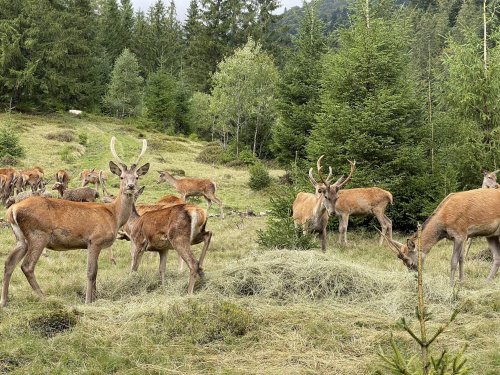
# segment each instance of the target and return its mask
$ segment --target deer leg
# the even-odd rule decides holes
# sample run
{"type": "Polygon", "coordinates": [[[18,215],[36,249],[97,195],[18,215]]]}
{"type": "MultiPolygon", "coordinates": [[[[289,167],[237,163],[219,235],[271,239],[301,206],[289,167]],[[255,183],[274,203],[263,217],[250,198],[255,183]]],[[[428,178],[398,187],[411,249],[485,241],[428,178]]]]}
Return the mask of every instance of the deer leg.
{"type": "Polygon", "coordinates": [[[190,247],[190,239],[188,238],[186,239],[172,239],[171,242],[173,247],[187,264],[190,271],[190,274],[188,286],[188,294],[193,294],[194,288],[195,283],[199,273],[199,263],[195,260],[190,247]]]}
{"type": "Polygon", "coordinates": [[[160,251],[159,252],[160,261],[159,266],[159,270],[161,282],[161,286],[165,284],[165,276],[166,264],[168,252],[168,250],[162,250],[160,251]]]}
{"type": "Polygon", "coordinates": [[[29,241],[30,249],[26,254],[22,263],[21,268],[27,279],[30,285],[35,292],[41,299],[44,295],[37,281],[34,273],[35,267],[48,241],[46,241],[39,239],[35,241],[29,241]]]}
{"type": "Polygon", "coordinates": [[[321,229],[319,233],[319,237],[321,242],[321,248],[322,252],[326,252],[326,238],[327,240],[326,233],[326,225],[325,227],[321,229]]]}
{"type": "Polygon", "coordinates": [[[144,254],[145,248],[144,244],[140,245],[136,245],[134,241],[132,239],[131,242],[131,258],[132,260],[130,272],[136,272],[140,263],[140,260],[143,254],[144,254]]]}
{"type": "Polygon", "coordinates": [[[460,260],[460,257],[462,253],[462,249],[464,240],[459,238],[455,238],[453,248],[453,252],[451,260],[450,286],[452,287],[454,286],[455,278],[455,274],[457,266],[460,260]]]}
{"type": "Polygon", "coordinates": [[[379,241],[379,245],[381,245],[383,244],[386,233],[388,231],[388,227],[387,223],[386,218],[383,212],[377,211],[373,212],[374,215],[377,219],[378,220],[381,227],[381,233],[379,241]]]}
{"type": "Polygon", "coordinates": [[[110,263],[114,265],[116,265],[117,264],[113,254],[113,250],[111,246],[109,249],[109,255],[110,263]]]}
{"type": "Polygon", "coordinates": [[[386,223],[387,229],[387,233],[389,238],[392,239],[392,220],[384,214],[384,218],[386,223]]]}
{"type": "Polygon", "coordinates": [[[469,252],[472,242],[472,238],[468,237],[464,244],[463,254],[464,252],[464,259],[468,259],[468,256],[469,252]]]}
{"type": "Polygon", "coordinates": [[[87,304],[91,303],[95,301],[97,292],[96,285],[96,280],[98,269],[98,259],[100,254],[101,248],[95,245],[91,244],[88,248],[87,273],[87,283],[86,298],[85,303],[87,304]]]}
{"type": "Polygon", "coordinates": [[[348,214],[342,214],[339,218],[339,242],[344,245],[347,245],[347,231],[349,216],[348,214]]]}
{"type": "Polygon", "coordinates": [[[202,251],[200,255],[199,261],[199,265],[200,269],[203,267],[204,259],[206,255],[206,253],[210,244],[212,235],[212,232],[209,231],[204,234],[204,245],[202,251]]]}
{"type": "Polygon", "coordinates": [[[184,266],[184,262],[181,256],[179,254],[178,259],[178,271],[180,274],[183,270],[184,266]]]}
{"type": "Polygon", "coordinates": [[[16,266],[23,258],[25,256],[28,249],[25,239],[17,241],[15,249],[10,253],[5,262],[4,276],[3,280],[2,291],[2,295],[0,301],[0,307],[6,307],[8,300],[8,291],[11,277],[14,270],[16,266]]]}
{"type": "Polygon", "coordinates": [[[204,196],[205,199],[207,203],[207,211],[209,210],[212,204],[212,200],[206,196],[204,196]]]}
{"type": "Polygon", "coordinates": [[[488,281],[492,281],[500,267],[500,246],[499,237],[495,237],[491,238],[488,238],[488,244],[493,256],[493,263],[489,274],[487,278],[488,281]]]}

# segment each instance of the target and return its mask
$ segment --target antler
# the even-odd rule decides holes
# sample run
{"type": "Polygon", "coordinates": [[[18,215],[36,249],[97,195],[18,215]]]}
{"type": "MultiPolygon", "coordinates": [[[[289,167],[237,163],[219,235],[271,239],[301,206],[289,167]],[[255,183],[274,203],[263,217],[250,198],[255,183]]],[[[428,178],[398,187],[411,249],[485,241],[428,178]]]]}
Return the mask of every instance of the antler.
{"type": "Polygon", "coordinates": [[[120,159],[116,152],[115,147],[116,138],[113,136],[111,139],[110,147],[111,151],[111,152],[113,156],[120,164],[125,165],[125,164],[121,158],[120,159]]]}
{"type": "Polygon", "coordinates": [[[313,176],[313,169],[312,166],[309,170],[309,177],[310,181],[313,185],[314,186],[318,185],[317,184],[317,183],[313,176]]]}
{"type": "Polygon", "coordinates": [[[336,181],[334,185],[337,186],[338,189],[340,189],[346,184],[351,180],[349,179],[351,179],[356,167],[356,162],[355,160],[353,161],[348,160],[349,164],[350,162],[351,167],[349,175],[344,180],[344,176],[342,176],[336,181]]]}
{"type": "Polygon", "coordinates": [[[397,255],[401,255],[402,253],[400,249],[400,248],[402,245],[402,244],[389,238],[381,231],[376,227],[374,228],[382,235],[389,245],[390,250],[391,250],[397,255]]]}
{"type": "Polygon", "coordinates": [[[324,155],[321,155],[319,159],[317,161],[317,168],[318,174],[322,182],[326,185],[328,185],[328,184],[321,173],[321,160],[323,159],[324,155]]]}
{"type": "Polygon", "coordinates": [[[146,139],[143,139],[142,149],[140,154],[134,163],[136,166],[145,153],[147,148],[147,143],[146,139]]]}

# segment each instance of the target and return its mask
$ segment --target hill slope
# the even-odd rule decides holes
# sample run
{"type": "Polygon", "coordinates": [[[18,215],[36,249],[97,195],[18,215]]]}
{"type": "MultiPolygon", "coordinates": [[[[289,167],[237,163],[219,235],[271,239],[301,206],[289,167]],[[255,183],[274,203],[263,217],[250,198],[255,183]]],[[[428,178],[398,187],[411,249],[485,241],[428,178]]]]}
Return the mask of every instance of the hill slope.
{"type": "MultiPolygon", "coordinates": [[[[379,345],[388,352],[390,331],[407,354],[417,354],[415,344],[395,324],[401,315],[412,319],[415,303],[415,279],[391,253],[378,245],[373,234],[349,233],[350,246],[339,248],[335,233],[331,233],[326,255],[317,249],[309,251],[263,250],[255,244],[257,230],[265,227],[265,218],[230,216],[225,219],[210,218],[207,228],[215,233],[205,263],[206,278],[198,284],[193,296],[186,295],[188,274],[176,272],[176,256],[170,255],[167,271],[167,285],[161,288],[157,274],[158,256],[152,253],[145,255],[138,273],[129,275],[129,243],[117,240],[113,246],[118,264],[111,265],[107,256],[100,256],[98,280],[98,300],[92,305],[83,305],[86,271],[86,251],[50,252],[48,257],[40,259],[36,272],[41,286],[49,298],[37,300],[19,267],[14,272],[11,284],[11,303],[7,309],[0,309],[0,371],[17,374],[40,373],[201,374],[369,374],[380,368],[379,345]]],[[[270,192],[263,194],[253,192],[246,187],[247,171],[204,165],[193,161],[203,144],[165,135],[142,132],[129,125],[107,119],[0,115],[0,125],[12,126],[20,132],[27,154],[22,166],[40,165],[51,173],[62,167],[68,168],[75,177],[81,168],[105,168],[110,159],[109,140],[112,134],[119,138],[118,151],[126,161],[136,155],[140,133],[149,140],[150,147],[144,160],[152,163],[151,171],[143,181],[147,188],[142,202],[151,202],[173,189],[156,183],[156,169],[167,168],[184,169],[188,176],[212,177],[219,183],[220,196],[226,206],[243,209],[265,210],[270,192]],[[74,132],[75,142],[61,142],[46,139],[47,134],[74,132]],[[86,134],[89,142],[82,150],[76,141],[79,134],[86,134]]],[[[430,327],[431,332],[447,318],[457,304],[465,304],[464,310],[446,333],[439,338],[435,350],[446,348],[454,352],[468,342],[467,358],[474,374],[495,374],[500,366],[500,326],[500,277],[487,285],[485,280],[490,264],[479,260],[467,260],[466,280],[458,291],[452,291],[448,285],[450,244],[443,242],[427,257],[425,283],[430,308],[434,314],[430,327]]],[[[9,228],[1,228],[0,261],[14,248],[14,236],[9,228]]],[[[484,247],[484,241],[475,240],[471,252],[475,253],[484,247]]],[[[116,190],[117,179],[110,178],[111,190],[116,190]]]]}

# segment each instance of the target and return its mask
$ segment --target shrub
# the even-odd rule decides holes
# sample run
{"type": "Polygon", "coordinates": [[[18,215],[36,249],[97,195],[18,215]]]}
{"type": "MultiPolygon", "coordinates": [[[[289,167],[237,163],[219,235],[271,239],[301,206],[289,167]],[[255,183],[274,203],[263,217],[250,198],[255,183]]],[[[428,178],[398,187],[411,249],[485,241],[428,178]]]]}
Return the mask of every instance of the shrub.
{"type": "Polygon", "coordinates": [[[5,128],[0,131],[0,159],[8,155],[12,157],[17,158],[23,157],[25,153],[23,148],[20,144],[19,137],[12,132],[5,128]]]}
{"type": "Polygon", "coordinates": [[[233,303],[226,301],[211,303],[202,303],[190,300],[185,304],[177,304],[172,307],[166,315],[161,315],[159,325],[166,328],[167,337],[174,338],[178,337],[186,339],[194,344],[205,345],[215,341],[226,341],[243,336],[252,329],[254,319],[250,311],[233,303]]]}
{"type": "Polygon", "coordinates": [[[75,139],[75,133],[69,130],[64,130],[66,131],[55,132],[49,133],[44,137],[50,140],[55,140],[61,142],[73,142],[75,139]]]}
{"type": "Polygon", "coordinates": [[[251,165],[255,164],[258,160],[256,156],[249,150],[244,150],[240,152],[238,159],[239,160],[243,163],[247,165],[251,165]]]}
{"type": "Polygon", "coordinates": [[[85,153],[85,150],[83,146],[79,145],[66,145],[60,150],[59,154],[61,158],[62,161],[69,163],[71,163],[75,161],[85,153]]]}
{"type": "Polygon", "coordinates": [[[249,168],[250,176],[249,185],[252,190],[260,190],[270,186],[271,182],[271,178],[266,168],[261,162],[258,162],[249,168]]]}
{"type": "Polygon", "coordinates": [[[304,249],[309,249],[317,246],[314,240],[314,236],[309,234],[303,235],[301,228],[295,228],[292,217],[292,205],[295,198],[295,190],[291,188],[289,189],[284,189],[281,194],[271,198],[270,203],[270,212],[267,221],[267,226],[265,230],[258,231],[258,236],[257,243],[262,246],[268,248],[304,249]]]}
{"type": "Polygon", "coordinates": [[[83,146],[85,146],[88,142],[88,135],[85,133],[80,133],[78,136],[78,143],[83,146]]]}
{"type": "Polygon", "coordinates": [[[224,149],[219,142],[211,142],[206,145],[199,154],[196,158],[196,161],[203,163],[210,164],[219,164],[222,162],[222,158],[224,154],[224,149]]]}

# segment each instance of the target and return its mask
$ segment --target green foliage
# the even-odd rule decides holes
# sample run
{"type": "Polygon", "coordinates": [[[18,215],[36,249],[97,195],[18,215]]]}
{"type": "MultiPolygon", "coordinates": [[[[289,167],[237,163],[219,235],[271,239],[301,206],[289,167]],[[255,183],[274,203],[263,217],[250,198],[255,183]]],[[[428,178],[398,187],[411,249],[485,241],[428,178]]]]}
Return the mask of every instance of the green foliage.
{"type": "Polygon", "coordinates": [[[162,329],[166,330],[166,335],[172,339],[178,339],[188,340],[193,343],[199,345],[206,345],[218,341],[227,342],[245,335],[252,329],[255,319],[249,310],[227,301],[223,301],[212,303],[202,303],[191,300],[184,304],[177,304],[171,307],[169,311],[160,317],[158,324],[162,329]]]}
{"type": "Polygon", "coordinates": [[[144,98],[145,116],[153,122],[158,130],[164,131],[170,129],[174,132],[181,131],[185,131],[185,124],[181,121],[185,104],[181,101],[184,99],[182,95],[182,86],[179,84],[174,76],[164,71],[159,71],[150,75],[145,89],[144,98]]]}
{"type": "Polygon", "coordinates": [[[222,161],[224,153],[224,149],[222,145],[218,142],[211,142],[206,145],[200,152],[198,156],[196,157],[196,161],[203,163],[210,164],[220,164],[222,161]]]}
{"type": "Polygon", "coordinates": [[[79,133],[78,138],[78,143],[83,146],[86,146],[88,142],[88,137],[87,133],[79,133]]]}
{"type": "Polygon", "coordinates": [[[61,142],[73,142],[75,137],[75,135],[73,131],[69,130],[63,130],[65,131],[51,132],[46,135],[47,139],[51,140],[55,140],[61,142]]]}
{"type": "Polygon", "coordinates": [[[0,129],[0,158],[10,157],[17,158],[22,158],[25,154],[24,150],[20,143],[19,137],[14,133],[13,133],[11,129],[5,128],[0,129]]]}
{"type": "Polygon", "coordinates": [[[295,228],[292,217],[292,205],[298,191],[292,187],[288,188],[281,186],[279,194],[270,198],[270,210],[267,221],[266,230],[258,230],[258,236],[257,243],[261,246],[266,248],[293,249],[306,250],[318,246],[314,239],[314,235],[308,234],[303,234],[301,228],[295,228]]]}
{"type": "Polygon", "coordinates": [[[125,49],[116,61],[111,75],[111,79],[106,96],[104,98],[104,104],[113,115],[121,118],[135,115],[138,113],[141,102],[142,88],[143,79],[139,74],[139,68],[137,60],[134,54],[127,49],[125,49]]]}
{"type": "Polygon", "coordinates": [[[261,162],[257,162],[249,168],[250,178],[248,183],[251,189],[256,191],[261,190],[271,185],[271,178],[268,171],[265,167],[261,162]]]}

